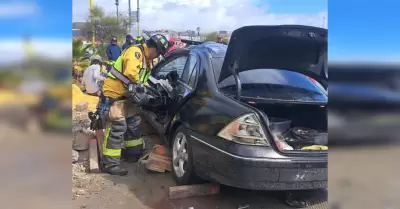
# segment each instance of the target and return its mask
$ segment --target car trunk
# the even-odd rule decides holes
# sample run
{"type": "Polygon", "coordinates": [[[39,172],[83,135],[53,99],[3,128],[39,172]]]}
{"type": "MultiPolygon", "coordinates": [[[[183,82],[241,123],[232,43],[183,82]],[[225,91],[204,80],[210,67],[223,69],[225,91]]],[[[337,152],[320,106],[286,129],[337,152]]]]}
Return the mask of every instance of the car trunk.
{"type": "Polygon", "coordinates": [[[257,69],[279,69],[293,71],[310,77],[322,84],[326,89],[328,80],[327,67],[327,29],[306,26],[284,25],[282,26],[248,26],[237,29],[232,34],[231,40],[228,46],[221,72],[218,78],[218,83],[233,75],[237,75],[241,72],[257,69]]]}
{"type": "MultiPolygon", "coordinates": [[[[294,97],[290,98],[285,98],[285,102],[268,102],[268,99],[263,96],[257,96],[253,101],[249,101],[249,94],[241,90],[246,89],[246,85],[241,83],[240,73],[257,69],[265,69],[266,71],[275,69],[295,72],[306,76],[318,82],[326,90],[328,85],[327,60],[327,29],[307,26],[295,25],[282,25],[280,26],[246,26],[238,29],[233,32],[231,38],[217,81],[219,85],[226,79],[232,76],[235,80],[236,90],[235,100],[243,101],[263,112],[269,121],[269,129],[274,138],[270,143],[274,141],[277,147],[281,152],[304,153],[316,152],[323,150],[327,150],[327,108],[320,103],[310,102],[307,104],[299,104],[300,99],[294,97]]],[[[266,97],[274,97],[271,94],[266,97]]]]}
{"type": "Polygon", "coordinates": [[[269,129],[275,137],[275,142],[279,150],[283,152],[300,151],[308,152],[326,150],[328,145],[327,124],[327,106],[319,104],[297,104],[275,103],[256,103],[251,101],[247,101],[248,104],[256,108],[265,114],[269,121],[269,129]]]}

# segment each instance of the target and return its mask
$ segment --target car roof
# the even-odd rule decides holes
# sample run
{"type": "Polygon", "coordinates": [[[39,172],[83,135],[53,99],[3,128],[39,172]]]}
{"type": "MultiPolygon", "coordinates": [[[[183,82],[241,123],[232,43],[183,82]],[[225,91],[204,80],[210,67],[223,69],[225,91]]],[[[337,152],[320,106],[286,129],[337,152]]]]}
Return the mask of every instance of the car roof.
{"type": "Polygon", "coordinates": [[[179,55],[187,53],[187,54],[191,52],[189,51],[196,50],[203,51],[208,53],[209,54],[213,57],[218,58],[224,58],[225,54],[226,54],[227,46],[223,44],[221,44],[214,42],[205,42],[199,45],[193,45],[193,47],[187,48],[178,48],[174,50],[167,55],[167,57],[179,55]]]}
{"type": "Polygon", "coordinates": [[[214,42],[205,42],[201,44],[191,47],[190,50],[197,50],[204,51],[210,54],[212,57],[217,58],[224,58],[227,50],[227,46],[226,45],[214,42]]]}

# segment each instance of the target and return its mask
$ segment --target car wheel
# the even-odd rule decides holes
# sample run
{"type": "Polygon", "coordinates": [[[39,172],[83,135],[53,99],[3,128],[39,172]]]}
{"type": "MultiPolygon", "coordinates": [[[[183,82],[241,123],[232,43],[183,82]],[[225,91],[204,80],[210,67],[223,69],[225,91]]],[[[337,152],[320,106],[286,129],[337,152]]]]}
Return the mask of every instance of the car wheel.
{"type": "Polygon", "coordinates": [[[174,178],[178,185],[185,185],[198,183],[199,179],[194,171],[192,151],[189,140],[186,127],[181,126],[177,128],[177,129],[172,140],[172,171],[174,178]]]}

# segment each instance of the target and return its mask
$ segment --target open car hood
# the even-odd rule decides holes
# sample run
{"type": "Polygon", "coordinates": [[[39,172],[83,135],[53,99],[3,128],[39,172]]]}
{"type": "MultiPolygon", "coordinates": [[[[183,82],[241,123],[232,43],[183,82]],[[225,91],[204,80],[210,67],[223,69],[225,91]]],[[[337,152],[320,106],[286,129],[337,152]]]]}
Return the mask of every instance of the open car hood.
{"type": "Polygon", "coordinates": [[[297,72],[308,76],[316,80],[326,88],[328,84],[327,49],[327,29],[308,26],[296,25],[282,25],[278,26],[246,26],[238,29],[233,32],[229,43],[219,79],[219,83],[235,73],[238,74],[241,72],[256,69],[279,69],[297,72]]]}

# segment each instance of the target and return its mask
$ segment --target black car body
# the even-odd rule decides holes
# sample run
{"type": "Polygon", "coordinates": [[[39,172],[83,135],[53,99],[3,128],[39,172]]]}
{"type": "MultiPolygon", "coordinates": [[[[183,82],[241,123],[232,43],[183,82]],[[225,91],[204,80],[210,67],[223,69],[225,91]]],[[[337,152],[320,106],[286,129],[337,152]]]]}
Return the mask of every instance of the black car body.
{"type": "Polygon", "coordinates": [[[240,28],[233,32],[229,46],[208,42],[186,49],[176,49],[153,69],[150,85],[157,85],[157,79],[164,79],[172,71],[178,72],[179,80],[174,84],[175,94],[167,106],[156,108],[144,108],[143,113],[151,124],[172,148],[173,157],[172,162],[174,166],[173,173],[178,184],[187,184],[195,182],[198,177],[223,184],[241,188],[259,190],[290,190],[327,188],[327,151],[306,151],[298,149],[286,150],[278,135],[285,132],[274,132],[273,127],[289,119],[292,126],[306,127],[319,130],[327,136],[327,91],[326,48],[327,42],[326,29],[304,26],[284,25],[286,26],[251,26],[240,28]],[[252,82],[254,78],[262,80],[252,82]],[[282,121],[273,119],[286,118],[282,121]]]}

